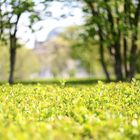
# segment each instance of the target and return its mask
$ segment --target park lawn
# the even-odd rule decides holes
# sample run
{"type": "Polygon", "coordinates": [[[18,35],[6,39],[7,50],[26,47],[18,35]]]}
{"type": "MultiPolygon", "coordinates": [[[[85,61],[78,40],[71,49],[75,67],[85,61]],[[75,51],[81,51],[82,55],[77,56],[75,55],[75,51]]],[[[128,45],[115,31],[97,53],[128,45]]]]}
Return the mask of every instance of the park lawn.
{"type": "Polygon", "coordinates": [[[98,140],[140,140],[140,82],[134,80],[130,83],[114,83],[106,84],[102,82],[98,82],[98,84],[84,85],[66,85],[62,82],[60,85],[50,84],[43,84],[26,85],[18,84],[11,86],[8,84],[4,84],[0,86],[0,140],[91,140],[89,139],[98,140]]]}

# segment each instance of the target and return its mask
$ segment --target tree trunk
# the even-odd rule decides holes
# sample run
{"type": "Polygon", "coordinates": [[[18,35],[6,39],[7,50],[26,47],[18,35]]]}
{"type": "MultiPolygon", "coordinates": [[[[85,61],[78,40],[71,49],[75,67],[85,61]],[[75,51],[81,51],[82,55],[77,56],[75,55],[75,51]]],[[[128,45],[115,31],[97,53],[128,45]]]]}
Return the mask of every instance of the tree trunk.
{"type": "Polygon", "coordinates": [[[16,38],[15,37],[11,35],[10,38],[10,51],[9,49],[10,53],[10,68],[9,79],[9,83],[12,84],[14,83],[14,70],[15,66],[16,54],[16,38]]]}
{"type": "Polygon", "coordinates": [[[114,66],[116,78],[117,81],[119,81],[123,80],[122,67],[122,61],[120,47],[120,43],[118,40],[117,44],[116,42],[114,48],[115,46],[115,52],[114,56],[115,60],[114,66]]]}
{"type": "MultiPolygon", "coordinates": [[[[124,61],[124,77],[127,81],[129,73],[128,64],[128,60],[127,62],[128,56],[128,48],[127,37],[126,39],[127,35],[128,34],[126,34],[128,29],[127,29],[123,31],[123,53],[124,57],[123,55],[124,61]]],[[[128,0],[124,0],[124,15],[125,13],[124,20],[124,24],[127,25],[129,20],[130,12],[129,14],[130,8],[130,6],[128,0]]]]}
{"type": "MultiPolygon", "coordinates": [[[[100,52],[101,62],[103,69],[104,72],[106,76],[107,81],[110,81],[110,76],[108,71],[107,68],[105,61],[104,55],[103,40],[104,40],[103,37],[102,29],[99,23],[97,24],[99,28],[98,36],[99,34],[100,40],[100,52]]],[[[87,5],[90,7],[91,11],[93,17],[98,17],[99,11],[97,12],[95,11],[93,6],[92,3],[93,2],[87,1],[87,5]]]]}
{"type": "Polygon", "coordinates": [[[136,71],[136,62],[137,48],[137,44],[136,43],[137,39],[137,35],[136,34],[132,36],[132,43],[130,55],[130,66],[129,77],[130,81],[134,76],[136,71]]]}
{"type": "Polygon", "coordinates": [[[108,71],[107,68],[105,61],[104,54],[104,50],[103,45],[100,44],[100,57],[103,70],[105,74],[106,78],[109,83],[110,79],[110,76],[108,71]]]}
{"type": "Polygon", "coordinates": [[[138,29],[139,25],[138,27],[139,23],[140,11],[140,1],[138,1],[138,3],[135,13],[135,18],[133,20],[133,24],[134,28],[131,30],[133,30],[132,33],[132,44],[130,54],[130,66],[129,79],[131,80],[134,76],[136,71],[136,67],[137,53],[137,48],[138,48],[136,43],[138,39],[138,29]]]}
{"type": "Polygon", "coordinates": [[[124,62],[124,68],[125,76],[124,74],[125,78],[126,79],[127,79],[129,74],[127,62],[128,57],[127,56],[128,46],[127,41],[125,36],[124,35],[123,42],[123,48],[124,62]]]}
{"type": "Polygon", "coordinates": [[[108,70],[107,71],[107,66],[105,62],[104,50],[103,41],[102,31],[100,28],[99,30],[100,44],[100,49],[99,47],[100,54],[100,58],[103,70],[105,75],[108,82],[110,81],[110,76],[108,70]]]}

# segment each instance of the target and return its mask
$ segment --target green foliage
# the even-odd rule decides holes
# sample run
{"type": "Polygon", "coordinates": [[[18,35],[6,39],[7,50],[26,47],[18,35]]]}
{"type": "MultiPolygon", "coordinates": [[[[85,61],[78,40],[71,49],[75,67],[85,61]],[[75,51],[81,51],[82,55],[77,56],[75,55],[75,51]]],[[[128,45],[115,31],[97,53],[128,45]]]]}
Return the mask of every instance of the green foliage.
{"type": "Polygon", "coordinates": [[[27,49],[29,48],[21,47],[23,48],[19,48],[17,51],[17,59],[15,67],[15,80],[25,80],[33,78],[32,75],[33,75],[39,72],[40,68],[40,64],[38,59],[36,55],[33,51],[32,49],[27,49]]]}
{"type": "Polygon", "coordinates": [[[108,49],[108,54],[110,57],[113,65],[114,69],[114,74],[116,75],[116,79],[121,80],[124,78],[128,79],[132,79],[134,76],[136,69],[136,65],[137,57],[139,50],[139,48],[137,44],[139,31],[140,15],[140,1],[130,0],[82,0],[80,1],[84,3],[83,6],[83,11],[85,14],[86,28],[85,28],[89,35],[93,37],[93,39],[97,41],[100,46],[107,47],[108,49]]]}
{"type": "MultiPolygon", "coordinates": [[[[28,80],[32,78],[32,75],[39,72],[40,68],[40,66],[39,61],[37,57],[34,53],[33,50],[25,48],[26,47],[22,47],[17,49],[17,61],[15,67],[15,76],[14,76],[16,80],[27,80],[28,77],[28,80]]],[[[0,80],[2,81],[6,81],[8,79],[9,65],[9,54],[8,50],[5,46],[1,46],[0,57],[0,80]]]]}
{"type": "MultiPolygon", "coordinates": [[[[1,0],[0,3],[0,41],[5,42],[9,45],[6,46],[9,46],[10,62],[9,79],[9,83],[11,83],[11,85],[14,81],[14,72],[16,60],[16,51],[19,46],[17,42],[19,38],[17,37],[18,32],[22,25],[19,26],[20,21],[22,21],[21,18],[24,14],[26,15],[26,19],[28,23],[27,23],[26,27],[29,27],[33,33],[35,30],[34,28],[33,30],[33,25],[42,18],[43,14],[42,10],[44,11],[46,7],[42,8],[44,9],[37,10],[37,6],[43,2],[48,2],[46,1],[41,0],[37,2],[36,2],[33,0],[1,0]]],[[[22,24],[24,24],[23,22],[22,24]]]]}
{"type": "Polygon", "coordinates": [[[1,48],[0,55],[0,81],[6,81],[8,79],[9,65],[9,57],[7,48],[5,46],[1,45],[0,48],[1,46],[0,50],[1,48]]]}
{"type": "Polygon", "coordinates": [[[104,84],[103,82],[99,81],[97,85],[79,86],[65,86],[49,85],[42,85],[38,84],[34,85],[26,85],[19,84],[12,86],[8,84],[2,85],[0,87],[0,136],[1,140],[7,139],[12,140],[18,139],[19,140],[28,140],[46,139],[50,140],[59,139],[63,140],[68,139],[68,140],[79,139],[87,140],[91,139],[98,140],[138,140],[140,137],[140,97],[139,90],[140,82],[133,79],[132,83],[116,83],[104,84]]]}
{"type": "MultiPolygon", "coordinates": [[[[1,40],[4,39],[6,40],[7,38],[7,42],[10,42],[10,38],[6,37],[10,35],[11,35],[17,38],[17,33],[19,29],[18,25],[21,19],[21,16],[24,14],[26,14],[28,22],[29,22],[27,26],[31,29],[33,30],[33,24],[40,20],[41,20],[41,13],[38,12],[36,8],[39,3],[36,2],[32,0],[2,0],[0,3],[0,22],[1,40]],[[8,30],[9,32],[6,31],[8,30]]],[[[42,2],[41,0],[40,3],[42,2]]],[[[17,46],[12,46],[15,47],[17,46]]]]}
{"type": "MultiPolygon", "coordinates": [[[[100,61],[99,46],[98,41],[94,40],[93,37],[92,31],[90,28],[83,26],[71,26],[67,28],[66,28],[64,32],[61,34],[62,38],[64,38],[68,43],[70,47],[71,51],[71,57],[74,59],[79,61],[79,66],[85,69],[89,74],[90,75],[96,75],[96,77],[102,77],[104,76],[103,73],[100,63],[101,59],[100,61]],[[91,33],[90,34],[85,30],[87,30],[89,29],[91,33]]],[[[111,66],[111,62],[109,62],[110,58],[110,57],[107,53],[107,46],[105,49],[105,53],[106,59],[109,63],[105,64],[108,66],[111,66]]],[[[112,70],[113,69],[109,70],[112,71],[112,70]]]]}

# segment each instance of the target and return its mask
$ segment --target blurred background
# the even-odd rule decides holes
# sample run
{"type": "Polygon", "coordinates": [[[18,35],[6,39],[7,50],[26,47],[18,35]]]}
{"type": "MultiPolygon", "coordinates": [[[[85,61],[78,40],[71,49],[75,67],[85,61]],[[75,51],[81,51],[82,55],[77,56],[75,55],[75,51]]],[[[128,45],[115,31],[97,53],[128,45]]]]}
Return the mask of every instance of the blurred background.
{"type": "Polygon", "coordinates": [[[116,1],[112,0],[69,0],[65,1],[61,0],[1,0],[0,3],[0,81],[9,81],[9,83],[13,83],[14,81],[36,80],[60,78],[86,78],[105,79],[109,81],[113,79],[118,81],[123,80],[130,80],[134,77],[139,77],[140,67],[140,16],[140,0],[120,0],[116,1]]]}

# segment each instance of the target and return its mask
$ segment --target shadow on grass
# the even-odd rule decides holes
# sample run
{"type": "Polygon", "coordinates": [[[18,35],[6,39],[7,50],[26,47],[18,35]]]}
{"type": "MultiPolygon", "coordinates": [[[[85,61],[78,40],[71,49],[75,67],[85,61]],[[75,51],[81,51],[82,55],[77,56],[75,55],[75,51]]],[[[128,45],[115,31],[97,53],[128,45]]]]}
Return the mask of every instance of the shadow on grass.
{"type": "MultiPolygon", "coordinates": [[[[86,85],[97,84],[99,80],[100,81],[101,81],[105,83],[116,82],[118,82],[114,79],[113,79],[109,81],[108,81],[104,78],[77,78],[67,79],[63,79],[59,78],[61,79],[51,79],[39,80],[35,80],[19,81],[15,81],[14,85],[15,84],[19,84],[28,85],[43,84],[48,84],[63,85],[86,85]]],[[[0,85],[8,83],[6,82],[0,82],[0,85]]],[[[123,80],[123,82],[129,82],[131,81],[123,80]]],[[[140,78],[138,79],[136,80],[140,80],[140,78]]]]}
{"type": "MultiPolygon", "coordinates": [[[[44,80],[40,80],[26,81],[16,81],[15,84],[19,83],[26,84],[24,85],[29,84],[39,84],[37,83],[42,84],[51,84],[64,85],[62,84],[67,85],[80,85],[84,84],[82,85],[95,84],[99,82],[97,81],[101,81],[107,83],[109,82],[105,79],[103,78],[98,79],[92,78],[81,78],[79,79],[56,79],[44,80]]],[[[110,82],[115,82],[115,80],[111,80],[110,82]]]]}

